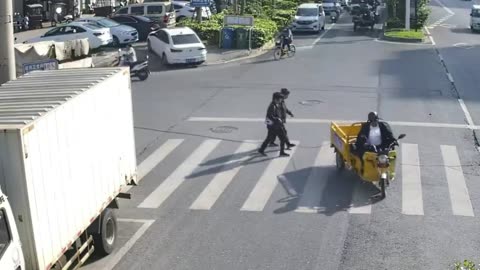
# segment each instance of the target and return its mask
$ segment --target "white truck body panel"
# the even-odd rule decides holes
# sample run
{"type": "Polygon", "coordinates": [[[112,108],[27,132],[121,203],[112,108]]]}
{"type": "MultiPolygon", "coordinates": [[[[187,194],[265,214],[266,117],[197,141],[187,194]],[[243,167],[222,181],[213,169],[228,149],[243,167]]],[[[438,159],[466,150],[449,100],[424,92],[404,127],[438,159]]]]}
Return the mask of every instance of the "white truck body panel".
{"type": "Polygon", "coordinates": [[[33,72],[0,87],[0,185],[10,201],[21,240],[27,269],[48,269],[95,219],[119,193],[122,187],[136,178],[136,160],[134,140],[132,100],[129,70],[124,68],[90,69],[92,68],[33,72]]]}

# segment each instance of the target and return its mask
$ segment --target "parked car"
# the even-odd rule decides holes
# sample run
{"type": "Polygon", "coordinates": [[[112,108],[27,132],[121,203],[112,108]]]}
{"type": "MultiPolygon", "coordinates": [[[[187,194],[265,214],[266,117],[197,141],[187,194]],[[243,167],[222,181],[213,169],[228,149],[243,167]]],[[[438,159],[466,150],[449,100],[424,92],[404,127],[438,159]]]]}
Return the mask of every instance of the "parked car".
{"type": "Polygon", "coordinates": [[[472,31],[472,32],[476,31],[480,29],[480,5],[473,5],[471,9],[470,18],[470,28],[472,31]]]}
{"type": "Polygon", "coordinates": [[[115,13],[115,15],[133,15],[144,16],[156,22],[163,28],[174,27],[176,23],[176,18],[172,3],[170,2],[151,2],[153,3],[134,4],[118,9],[115,13]]]}
{"type": "Polygon", "coordinates": [[[197,34],[191,29],[187,27],[178,27],[180,28],[165,29],[161,29],[149,35],[147,44],[149,50],[162,58],[162,62],[164,65],[175,64],[184,64],[199,65],[206,61],[207,53],[205,46],[201,41],[197,34]]]}
{"type": "Polygon", "coordinates": [[[140,40],[146,40],[149,34],[153,31],[160,29],[160,25],[156,23],[150,19],[143,16],[127,15],[117,15],[117,16],[110,18],[113,20],[121,24],[130,26],[134,28],[138,31],[139,39],[140,40]]]}
{"type": "MultiPolygon", "coordinates": [[[[185,1],[172,1],[176,14],[176,18],[177,22],[182,21],[180,20],[191,18],[195,16],[195,8],[190,6],[190,3],[185,1]]],[[[209,7],[202,7],[202,18],[205,19],[209,19],[212,15],[211,11],[210,11],[209,7]]]]}
{"type": "Polygon", "coordinates": [[[310,3],[306,3],[300,5],[297,10],[292,26],[292,31],[308,31],[319,32],[325,28],[325,13],[321,4],[310,3]]]}
{"type": "Polygon", "coordinates": [[[126,25],[122,25],[117,22],[107,18],[103,17],[84,17],[86,18],[81,18],[76,21],[81,22],[86,22],[97,25],[98,27],[102,27],[109,28],[112,35],[113,41],[112,46],[119,46],[123,44],[127,44],[137,42],[139,39],[138,35],[138,31],[134,28],[130,26],[126,25]]]}
{"type": "Polygon", "coordinates": [[[43,35],[39,37],[33,38],[26,41],[25,43],[31,43],[45,41],[66,41],[78,39],[82,39],[87,38],[91,49],[95,49],[110,44],[113,40],[112,36],[110,32],[109,28],[102,28],[97,26],[93,24],[82,22],[73,22],[64,26],[56,27],[50,30],[43,35]]]}

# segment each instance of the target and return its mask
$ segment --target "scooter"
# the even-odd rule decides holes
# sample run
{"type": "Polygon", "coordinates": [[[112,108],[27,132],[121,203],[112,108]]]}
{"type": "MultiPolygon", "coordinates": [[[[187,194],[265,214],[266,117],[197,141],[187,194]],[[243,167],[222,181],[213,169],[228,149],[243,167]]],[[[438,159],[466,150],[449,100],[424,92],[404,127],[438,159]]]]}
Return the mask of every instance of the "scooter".
{"type": "Polygon", "coordinates": [[[125,53],[122,53],[120,49],[119,58],[119,66],[129,66],[130,68],[130,76],[131,78],[136,77],[140,80],[143,81],[147,79],[151,73],[148,67],[148,55],[146,56],[146,60],[142,61],[139,61],[131,63],[125,61],[125,53]]]}
{"type": "Polygon", "coordinates": [[[337,12],[331,12],[330,16],[331,22],[332,23],[336,23],[338,18],[338,16],[337,12]]]}

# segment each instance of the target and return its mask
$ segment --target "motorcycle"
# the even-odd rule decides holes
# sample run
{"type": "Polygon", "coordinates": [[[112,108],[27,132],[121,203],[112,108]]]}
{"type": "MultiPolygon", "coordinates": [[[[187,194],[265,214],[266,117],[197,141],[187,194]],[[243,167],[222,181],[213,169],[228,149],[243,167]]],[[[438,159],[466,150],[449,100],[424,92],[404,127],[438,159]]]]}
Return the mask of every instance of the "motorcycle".
{"type": "Polygon", "coordinates": [[[118,62],[119,62],[118,66],[129,66],[130,68],[130,76],[131,78],[136,77],[140,80],[143,81],[147,79],[151,73],[148,66],[148,55],[146,56],[146,60],[142,61],[130,62],[126,61],[126,53],[125,53],[120,50],[119,51],[119,57],[118,62]]]}
{"type": "Polygon", "coordinates": [[[354,31],[356,31],[358,27],[370,27],[371,30],[373,30],[375,25],[375,21],[373,12],[369,11],[366,11],[362,13],[359,15],[355,16],[354,15],[352,20],[354,25],[354,31]]]}
{"type": "Polygon", "coordinates": [[[332,23],[336,23],[338,18],[338,16],[337,12],[331,12],[330,16],[331,22],[332,23]]]}

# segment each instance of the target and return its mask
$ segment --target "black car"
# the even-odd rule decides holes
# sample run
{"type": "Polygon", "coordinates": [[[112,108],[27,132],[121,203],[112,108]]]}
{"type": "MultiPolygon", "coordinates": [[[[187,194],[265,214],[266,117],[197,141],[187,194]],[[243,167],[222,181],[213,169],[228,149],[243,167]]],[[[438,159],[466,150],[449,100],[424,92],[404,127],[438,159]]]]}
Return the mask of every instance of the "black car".
{"type": "Polygon", "coordinates": [[[147,17],[134,15],[117,15],[111,18],[111,19],[121,24],[127,25],[132,27],[136,29],[138,32],[139,36],[139,40],[146,40],[148,35],[153,31],[157,31],[160,27],[159,25],[147,17]]]}

